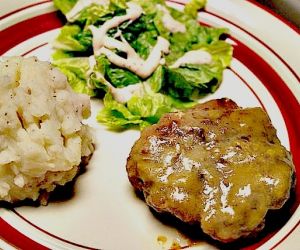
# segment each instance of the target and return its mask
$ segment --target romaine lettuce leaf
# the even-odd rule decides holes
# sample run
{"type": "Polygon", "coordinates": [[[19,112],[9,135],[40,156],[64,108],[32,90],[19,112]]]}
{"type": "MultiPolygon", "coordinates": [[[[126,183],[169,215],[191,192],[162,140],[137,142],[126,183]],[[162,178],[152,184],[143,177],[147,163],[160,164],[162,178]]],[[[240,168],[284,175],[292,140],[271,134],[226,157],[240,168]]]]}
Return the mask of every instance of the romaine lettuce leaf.
{"type": "Polygon", "coordinates": [[[106,125],[110,128],[113,129],[125,129],[129,127],[134,125],[138,125],[144,127],[145,125],[149,125],[150,124],[142,120],[140,116],[132,114],[125,105],[120,103],[115,100],[114,99],[110,92],[107,92],[103,100],[104,108],[98,113],[97,117],[97,121],[106,125]]]}
{"type": "Polygon", "coordinates": [[[71,10],[74,6],[78,0],[53,0],[55,7],[59,9],[63,14],[65,14],[71,10]]]}
{"type": "MultiPolygon", "coordinates": [[[[78,22],[82,23],[86,28],[90,25],[105,21],[109,18],[112,18],[113,14],[115,11],[117,7],[113,5],[112,6],[112,3],[108,5],[101,5],[93,4],[86,8],[81,11],[74,19],[78,22]]],[[[125,6],[124,10],[127,7],[125,6]]]]}
{"type": "Polygon", "coordinates": [[[164,5],[165,5],[165,1],[163,0],[153,0],[149,1],[141,0],[134,0],[132,1],[137,3],[142,7],[146,14],[152,14],[157,12],[157,4],[164,5]]]}
{"type": "Polygon", "coordinates": [[[166,87],[167,94],[168,93],[175,98],[183,100],[191,100],[199,98],[199,96],[205,94],[210,93],[215,91],[222,79],[222,75],[223,69],[222,64],[217,62],[212,65],[205,64],[199,65],[193,65],[189,64],[179,68],[171,69],[167,69],[167,74],[168,84],[166,87]]]}
{"type": "Polygon", "coordinates": [[[221,36],[224,34],[228,34],[229,32],[230,31],[226,28],[216,28],[201,26],[198,25],[197,30],[197,44],[208,44],[219,41],[221,36]]]}
{"type": "Polygon", "coordinates": [[[107,81],[104,77],[104,75],[106,71],[110,64],[109,60],[103,55],[101,55],[95,58],[96,62],[96,63],[93,68],[92,72],[88,80],[89,80],[89,84],[90,88],[94,89],[95,92],[97,90],[100,94],[101,96],[105,91],[104,95],[108,90],[107,81]]]}
{"type": "Polygon", "coordinates": [[[65,58],[70,58],[74,57],[74,54],[72,52],[58,49],[56,50],[55,50],[53,54],[51,56],[53,61],[65,58]]]}
{"type": "MultiPolygon", "coordinates": [[[[91,24],[94,24],[98,22],[105,16],[110,15],[102,20],[110,18],[114,15],[121,10],[123,10],[123,15],[125,12],[126,7],[127,9],[126,0],[110,0],[108,4],[104,4],[100,5],[93,3],[92,3],[88,6],[84,8],[78,13],[77,13],[71,18],[72,22],[78,22],[82,24],[86,27],[91,24]]],[[[77,2],[79,0],[54,0],[54,3],[55,7],[59,9],[62,13],[66,15],[69,11],[70,12],[77,2]]]]}
{"type": "Polygon", "coordinates": [[[137,20],[131,23],[125,23],[119,27],[120,31],[121,31],[123,36],[128,42],[143,59],[147,58],[152,48],[156,43],[157,38],[159,34],[157,30],[153,20],[154,16],[153,14],[148,14],[150,15],[143,15],[137,20]]]}
{"type": "Polygon", "coordinates": [[[88,72],[90,68],[89,63],[89,59],[86,57],[81,58],[77,57],[75,58],[64,58],[53,61],[53,65],[60,69],[67,77],[69,83],[75,92],[89,94],[87,95],[94,96],[95,92],[87,86],[88,81],[88,77],[87,72],[88,72]]]}
{"type": "Polygon", "coordinates": [[[158,93],[146,93],[142,96],[138,95],[135,95],[128,101],[127,106],[131,113],[132,113],[141,117],[141,119],[145,119],[148,122],[152,124],[157,122],[161,116],[163,114],[171,111],[174,110],[172,103],[172,99],[167,97],[168,96],[158,93]]]}
{"type": "Polygon", "coordinates": [[[161,64],[150,77],[148,80],[148,82],[153,92],[159,92],[162,88],[164,83],[165,75],[165,69],[161,64]]]}
{"type": "Polygon", "coordinates": [[[134,84],[138,83],[141,81],[139,77],[130,71],[125,69],[119,68],[115,66],[112,66],[108,67],[105,75],[108,80],[116,87],[123,87],[134,84]]]}
{"type": "Polygon", "coordinates": [[[146,85],[144,85],[144,91],[140,92],[137,94],[133,95],[131,99],[126,103],[122,104],[116,101],[113,97],[110,92],[106,94],[103,101],[105,107],[98,113],[97,118],[98,121],[105,124],[111,128],[116,129],[124,129],[130,126],[134,126],[138,125],[142,129],[146,126],[156,123],[160,118],[165,113],[180,109],[185,109],[194,105],[194,102],[183,102],[176,100],[169,96],[159,93],[155,93],[146,85]]]}
{"type": "Polygon", "coordinates": [[[94,70],[102,74],[103,77],[115,87],[124,87],[129,85],[138,83],[141,81],[139,77],[130,71],[116,66],[110,63],[110,61],[103,55],[99,55],[101,56],[96,57],[97,64],[94,70]]]}
{"type": "Polygon", "coordinates": [[[191,16],[192,18],[196,18],[198,13],[198,10],[204,8],[207,2],[207,0],[191,0],[185,5],[184,12],[185,14],[191,16]]]}
{"type": "Polygon", "coordinates": [[[151,31],[146,31],[140,34],[137,38],[137,39],[132,42],[131,45],[139,55],[139,56],[145,60],[148,56],[153,47],[156,43],[158,35],[158,33],[154,30],[149,30],[151,31]]]}
{"type": "Polygon", "coordinates": [[[175,98],[190,100],[199,97],[199,95],[214,92],[217,88],[222,80],[223,72],[224,69],[229,66],[231,61],[233,50],[232,46],[224,41],[218,41],[208,44],[203,44],[199,43],[192,46],[192,50],[200,49],[208,52],[212,57],[212,61],[210,64],[194,65],[190,64],[184,65],[179,68],[172,69],[168,68],[167,71],[167,79],[168,85],[166,85],[166,90],[169,94],[175,98]]]}
{"type": "MultiPolygon", "coordinates": [[[[94,55],[97,64],[91,69],[89,58],[93,54],[92,33],[89,29],[89,24],[99,27],[115,16],[125,15],[127,7],[126,0],[110,0],[109,4],[103,5],[92,4],[75,15],[62,29],[54,44],[56,50],[52,56],[54,62],[67,76],[71,85],[75,91],[102,98],[104,95],[104,109],[97,115],[97,120],[114,129],[121,129],[133,126],[143,127],[157,122],[164,113],[180,109],[185,109],[195,104],[194,100],[217,89],[222,79],[224,69],[229,66],[232,56],[232,46],[222,40],[222,35],[228,33],[228,29],[206,27],[199,25],[197,18],[197,10],[204,7],[206,0],[191,0],[185,7],[184,12],[168,7],[163,0],[146,1],[142,0],[133,0],[133,2],[138,3],[144,10],[142,15],[134,21],[126,21],[108,31],[107,35],[120,40],[120,33],[142,59],[146,60],[160,35],[170,42],[169,54],[163,56],[161,62],[166,61],[158,66],[152,75],[146,79],[141,79],[134,73],[124,68],[119,67],[111,63],[105,55],[94,55]],[[189,51],[199,49],[206,51],[212,56],[212,62],[205,64],[188,64],[175,68],[170,67],[175,61],[189,51]],[[135,93],[127,103],[120,103],[115,100],[110,92],[111,86],[119,88],[142,82],[144,89],[135,93]],[[173,18],[185,25],[187,31],[183,33],[172,33],[164,27],[163,17],[165,12],[158,8],[158,3],[168,9],[173,18]]],[[[57,7],[65,14],[72,9],[77,0],[54,0],[57,7]]],[[[126,53],[116,49],[112,51],[122,57],[126,57],[126,53]]]]}
{"type": "Polygon", "coordinates": [[[75,25],[65,25],[61,30],[58,36],[53,43],[54,48],[67,51],[71,51],[88,52],[92,53],[92,35],[90,31],[89,30],[85,30],[85,31],[80,28],[80,26],[73,24],[75,25]]]}
{"type": "Polygon", "coordinates": [[[231,45],[224,41],[217,41],[210,44],[204,44],[206,45],[199,44],[193,45],[192,48],[193,50],[198,49],[204,50],[208,52],[212,57],[213,61],[217,62],[219,61],[222,65],[223,68],[230,66],[231,58],[232,60],[233,49],[231,45]]]}
{"type": "Polygon", "coordinates": [[[169,65],[173,64],[179,57],[183,56],[184,53],[202,45],[206,45],[215,42],[219,41],[221,35],[228,33],[228,30],[224,28],[213,28],[200,26],[193,20],[189,20],[184,24],[186,24],[187,32],[182,34],[178,33],[173,34],[170,38],[170,52],[166,59],[169,65]]]}

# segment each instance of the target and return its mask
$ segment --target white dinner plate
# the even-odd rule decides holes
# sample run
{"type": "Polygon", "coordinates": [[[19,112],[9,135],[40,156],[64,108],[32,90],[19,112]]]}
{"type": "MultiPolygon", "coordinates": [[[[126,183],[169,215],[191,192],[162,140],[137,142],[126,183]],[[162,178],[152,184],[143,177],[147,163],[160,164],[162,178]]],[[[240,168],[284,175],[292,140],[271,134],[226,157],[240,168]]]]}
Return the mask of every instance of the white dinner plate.
{"type": "MultiPolygon", "coordinates": [[[[96,142],[96,150],[85,172],[79,176],[74,185],[74,194],[67,198],[51,202],[46,206],[24,206],[13,208],[0,208],[0,248],[7,249],[15,248],[26,249],[133,249],[168,249],[172,246],[189,247],[196,249],[213,249],[226,247],[205,238],[190,239],[188,232],[178,225],[160,218],[151,212],[144,201],[136,196],[128,180],[125,167],[127,157],[132,145],[139,136],[139,130],[130,130],[120,133],[112,132],[96,122],[95,116],[102,106],[101,101],[92,99],[92,115],[87,122],[93,128],[96,142]]],[[[261,106],[267,111],[277,131],[278,136],[284,146],[292,152],[297,177],[300,181],[300,89],[300,40],[299,31],[277,16],[251,1],[237,0],[208,0],[207,8],[199,14],[199,20],[206,25],[230,28],[230,35],[227,39],[234,47],[234,56],[230,68],[225,70],[223,83],[216,92],[200,100],[202,102],[212,99],[224,97],[230,98],[243,107],[261,106]]],[[[63,21],[51,1],[31,0],[0,0],[0,55],[11,56],[17,55],[36,56],[42,60],[50,60],[51,42],[58,33],[63,21]]],[[[300,184],[298,180],[294,195],[284,211],[272,218],[267,218],[267,227],[256,238],[242,241],[238,244],[229,245],[229,249],[239,248],[248,249],[300,249],[300,228],[299,224],[300,214],[300,184]]],[[[167,1],[170,5],[180,9],[183,8],[184,1],[167,1]]]]}

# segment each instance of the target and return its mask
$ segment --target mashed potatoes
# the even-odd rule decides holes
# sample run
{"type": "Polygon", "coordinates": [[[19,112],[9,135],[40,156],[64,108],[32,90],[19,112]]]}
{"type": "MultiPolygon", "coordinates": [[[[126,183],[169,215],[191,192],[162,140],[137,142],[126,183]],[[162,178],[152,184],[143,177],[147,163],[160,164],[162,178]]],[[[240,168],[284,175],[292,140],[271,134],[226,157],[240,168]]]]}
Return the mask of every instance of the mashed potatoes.
{"type": "Polygon", "coordinates": [[[49,63],[39,61],[35,58],[12,57],[8,58],[2,57],[0,61],[0,200],[14,202],[28,198],[34,200],[40,198],[41,202],[46,202],[48,193],[52,191],[58,185],[63,185],[74,178],[78,171],[81,160],[90,156],[94,149],[89,128],[87,125],[82,124],[82,120],[90,116],[90,104],[89,97],[85,95],[74,93],[68,84],[66,77],[49,63]]]}

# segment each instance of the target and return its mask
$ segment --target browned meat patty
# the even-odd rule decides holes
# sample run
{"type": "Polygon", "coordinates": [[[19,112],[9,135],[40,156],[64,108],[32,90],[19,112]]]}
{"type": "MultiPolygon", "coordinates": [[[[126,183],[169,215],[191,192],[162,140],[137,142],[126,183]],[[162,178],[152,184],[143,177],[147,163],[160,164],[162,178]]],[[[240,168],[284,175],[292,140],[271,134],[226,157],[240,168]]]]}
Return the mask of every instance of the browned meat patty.
{"type": "Polygon", "coordinates": [[[294,167],[289,153],[281,144],[267,114],[260,108],[250,108],[242,109],[229,99],[219,99],[200,104],[185,112],[170,113],[163,116],[159,123],[143,130],[140,138],[133,146],[126,166],[130,182],[137,189],[143,192],[147,204],[159,212],[169,212],[185,222],[192,223],[200,223],[202,230],[213,238],[223,242],[229,242],[261,230],[264,226],[264,219],[268,209],[280,209],[288,198],[293,181],[294,167]]]}

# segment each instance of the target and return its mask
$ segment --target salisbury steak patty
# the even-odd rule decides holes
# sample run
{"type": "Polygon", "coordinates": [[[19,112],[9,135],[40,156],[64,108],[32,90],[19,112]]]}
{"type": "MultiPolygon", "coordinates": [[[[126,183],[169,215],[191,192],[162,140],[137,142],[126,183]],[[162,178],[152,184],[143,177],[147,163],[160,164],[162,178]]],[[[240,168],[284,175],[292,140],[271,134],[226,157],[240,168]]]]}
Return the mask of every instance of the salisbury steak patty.
{"type": "Polygon", "coordinates": [[[135,188],[143,192],[147,203],[158,212],[169,212],[185,222],[192,223],[200,223],[203,231],[215,239],[225,242],[229,242],[262,229],[264,225],[264,218],[268,210],[281,208],[289,196],[293,180],[294,167],[289,152],[282,146],[266,113],[260,108],[250,108],[242,109],[229,99],[219,99],[197,105],[185,112],[169,113],[162,117],[159,123],[143,130],[140,138],[135,144],[132,149],[126,166],[130,182],[135,188]]]}

